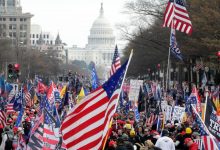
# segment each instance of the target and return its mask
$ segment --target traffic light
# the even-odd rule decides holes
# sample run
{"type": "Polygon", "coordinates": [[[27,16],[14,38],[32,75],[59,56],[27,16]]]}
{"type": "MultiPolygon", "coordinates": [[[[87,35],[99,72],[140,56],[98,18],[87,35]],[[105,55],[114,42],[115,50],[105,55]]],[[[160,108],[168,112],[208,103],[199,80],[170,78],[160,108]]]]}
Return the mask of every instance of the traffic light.
{"type": "Polygon", "coordinates": [[[16,64],[18,63],[14,64],[14,75],[16,79],[19,78],[20,64],[16,64]]]}
{"type": "Polygon", "coordinates": [[[14,70],[13,72],[14,68],[12,67],[15,67],[11,64],[9,64],[8,67],[8,78],[12,78],[13,76],[13,74],[14,70]]]}
{"type": "Polygon", "coordinates": [[[8,67],[8,78],[10,79],[15,78],[15,79],[19,78],[20,65],[16,63],[17,64],[9,64],[8,67]]]}

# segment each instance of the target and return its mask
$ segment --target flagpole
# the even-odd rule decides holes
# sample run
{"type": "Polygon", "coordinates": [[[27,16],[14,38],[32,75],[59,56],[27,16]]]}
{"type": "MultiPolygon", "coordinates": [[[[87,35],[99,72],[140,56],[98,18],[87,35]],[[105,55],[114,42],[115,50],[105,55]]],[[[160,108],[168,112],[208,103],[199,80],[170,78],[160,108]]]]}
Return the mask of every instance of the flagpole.
{"type": "MultiPolygon", "coordinates": [[[[170,67],[170,48],[169,46],[168,58],[167,69],[166,82],[166,93],[169,88],[169,81],[170,67]]],[[[172,30],[172,29],[171,28],[171,30],[172,30]]]]}
{"type": "Polygon", "coordinates": [[[205,100],[205,104],[204,113],[204,120],[203,120],[205,123],[206,114],[205,116],[207,107],[208,94],[208,91],[204,91],[206,92],[205,98],[206,96],[205,100]]]}
{"type": "MultiPolygon", "coordinates": [[[[119,91],[119,93],[120,93],[121,93],[122,89],[122,86],[123,84],[127,73],[128,67],[130,63],[131,59],[133,55],[133,49],[132,49],[129,57],[127,65],[125,71],[122,81],[119,91]]],[[[103,146],[102,149],[103,150],[104,150],[107,140],[108,137],[107,136],[109,132],[109,129],[108,130],[105,136],[104,137],[104,142],[102,146],[103,146]]],[[[118,94],[116,101],[115,105],[116,104],[114,111],[115,113],[116,111],[119,98],[120,95],[121,94],[118,94]]],[[[108,123],[112,122],[112,117],[110,121],[110,122],[108,123]]],[[[109,123],[108,125],[108,127],[109,127],[109,123]]]]}

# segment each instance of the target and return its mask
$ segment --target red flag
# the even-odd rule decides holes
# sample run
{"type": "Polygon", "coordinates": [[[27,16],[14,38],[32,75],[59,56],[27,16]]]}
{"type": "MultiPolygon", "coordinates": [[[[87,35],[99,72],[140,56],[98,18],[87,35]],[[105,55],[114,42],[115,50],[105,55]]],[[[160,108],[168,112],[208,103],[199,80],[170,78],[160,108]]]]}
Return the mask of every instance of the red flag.
{"type": "Polygon", "coordinates": [[[47,86],[40,82],[38,82],[37,89],[38,92],[42,94],[46,92],[47,90],[47,86]]]}

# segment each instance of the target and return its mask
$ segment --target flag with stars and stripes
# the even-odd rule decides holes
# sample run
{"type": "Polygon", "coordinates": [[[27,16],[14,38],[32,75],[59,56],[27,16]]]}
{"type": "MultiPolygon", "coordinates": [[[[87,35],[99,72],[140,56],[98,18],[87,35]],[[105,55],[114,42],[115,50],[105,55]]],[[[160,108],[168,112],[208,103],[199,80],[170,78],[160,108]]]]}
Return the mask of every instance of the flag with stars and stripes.
{"type": "Polygon", "coordinates": [[[47,106],[45,110],[44,108],[44,113],[45,117],[44,119],[43,136],[43,140],[44,144],[43,148],[46,149],[55,149],[58,143],[59,143],[60,137],[59,131],[59,127],[56,120],[54,118],[48,110],[49,106],[47,109],[47,106]]]}
{"type": "Polygon", "coordinates": [[[189,17],[188,13],[185,6],[184,0],[169,0],[169,1],[166,8],[164,15],[164,20],[163,27],[169,27],[179,31],[183,32],[187,34],[191,34],[192,32],[192,24],[189,17]]]}
{"type": "Polygon", "coordinates": [[[186,102],[186,112],[188,112],[191,110],[189,109],[191,104],[195,106],[197,111],[200,112],[202,111],[201,106],[201,101],[199,96],[198,91],[196,87],[193,87],[192,92],[188,98],[186,102]]]}
{"type": "Polygon", "coordinates": [[[77,105],[69,112],[66,117],[61,126],[61,130],[63,135],[64,144],[65,142],[67,149],[75,149],[79,150],[92,149],[100,149],[103,144],[105,140],[106,135],[109,128],[109,124],[116,110],[121,89],[122,83],[124,77],[128,62],[127,62],[119,68],[104,84],[88,95],[77,105]]]}
{"type": "Polygon", "coordinates": [[[33,126],[31,130],[30,135],[29,141],[27,146],[27,150],[41,150],[43,147],[43,126],[44,118],[44,114],[42,113],[40,117],[37,117],[33,126]]]}
{"type": "Polygon", "coordinates": [[[116,45],[114,54],[112,63],[110,72],[110,76],[112,76],[121,66],[120,58],[119,55],[117,45],[116,45]]]}
{"type": "Polygon", "coordinates": [[[218,150],[218,147],[215,141],[215,137],[211,134],[209,133],[208,129],[202,120],[196,109],[193,105],[191,105],[192,109],[192,113],[195,119],[195,121],[198,127],[201,138],[203,143],[204,149],[205,150],[218,150]]]}
{"type": "Polygon", "coordinates": [[[6,111],[0,110],[0,122],[3,127],[7,126],[6,125],[6,116],[7,116],[5,112],[6,111]]]}
{"type": "Polygon", "coordinates": [[[33,102],[31,98],[31,93],[30,92],[32,88],[32,86],[25,86],[24,90],[24,94],[26,106],[27,106],[31,107],[33,104],[33,102]]]}

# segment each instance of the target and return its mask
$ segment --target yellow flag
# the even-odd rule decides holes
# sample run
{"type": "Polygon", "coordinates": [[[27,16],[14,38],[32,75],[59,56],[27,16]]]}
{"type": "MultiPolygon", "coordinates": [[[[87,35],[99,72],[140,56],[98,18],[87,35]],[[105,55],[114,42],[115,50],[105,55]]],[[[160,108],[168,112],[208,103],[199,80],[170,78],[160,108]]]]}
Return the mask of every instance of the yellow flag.
{"type": "Polygon", "coordinates": [[[77,103],[78,104],[85,96],[84,88],[82,87],[80,92],[78,96],[77,103]]]}
{"type": "Polygon", "coordinates": [[[60,92],[60,98],[62,99],[66,93],[67,89],[67,86],[65,85],[60,92]]]}
{"type": "Polygon", "coordinates": [[[34,100],[34,104],[38,103],[38,98],[35,92],[33,99],[34,100]]]}

